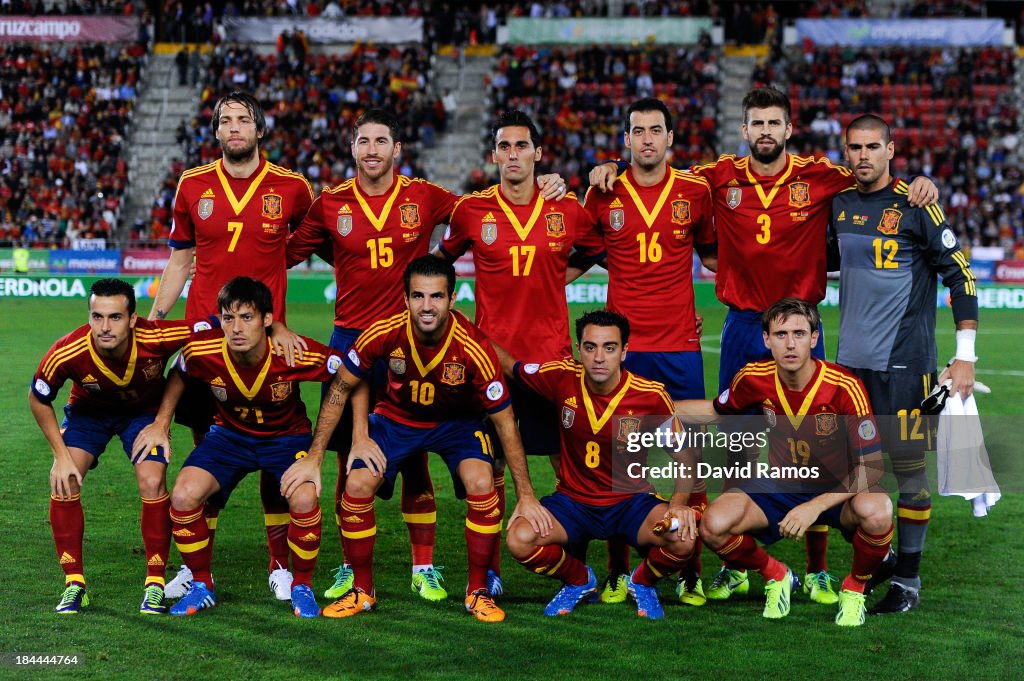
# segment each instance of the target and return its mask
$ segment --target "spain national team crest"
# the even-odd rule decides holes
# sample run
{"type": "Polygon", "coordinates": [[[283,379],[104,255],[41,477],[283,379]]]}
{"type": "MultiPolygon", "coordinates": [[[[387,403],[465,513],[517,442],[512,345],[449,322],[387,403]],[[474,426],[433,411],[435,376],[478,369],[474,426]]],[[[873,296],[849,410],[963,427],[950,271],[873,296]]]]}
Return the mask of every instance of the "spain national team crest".
{"type": "Polygon", "coordinates": [[[563,405],[561,413],[561,422],[564,428],[567,429],[571,428],[574,422],[575,414],[575,410],[567,406],[563,405]]]}
{"type": "Polygon", "coordinates": [[[830,436],[838,430],[838,424],[837,415],[833,413],[823,413],[815,415],[815,431],[818,436],[830,436]]]}
{"type": "Polygon", "coordinates": [[[809,190],[809,184],[805,182],[794,182],[789,185],[790,198],[789,196],[789,205],[793,207],[801,208],[811,204],[809,190]]]}
{"type": "Polygon", "coordinates": [[[623,209],[613,209],[609,211],[608,223],[611,229],[615,231],[621,230],[624,225],[624,213],[623,209]]]}
{"type": "Polygon", "coordinates": [[[898,233],[899,224],[902,216],[902,212],[894,208],[887,208],[883,210],[880,222],[877,226],[877,230],[883,234],[888,235],[894,235],[898,233]]]}
{"type": "Polygon", "coordinates": [[[336,225],[338,233],[343,237],[347,236],[352,232],[352,215],[339,215],[337,218],[337,225],[336,225]]]}
{"type": "Polygon", "coordinates": [[[731,187],[727,190],[726,199],[726,203],[731,209],[735,209],[740,205],[742,198],[742,189],[739,187],[731,187]]]}
{"type": "Polygon", "coordinates": [[[564,237],[566,233],[566,230],[563,218],[563,214],[559,213],[545,215],[547,235],[550,238],[558,239],[564,237]]]}
{"type": "Polygon", "coordinates": [[[144,376],[147,381],[153,380],[161,376],[163,367],[160,362],[153,362],[144,367],[143,372],[144,376]]]}
{"type": "Polygon", "coordinates": [[[208,219],[212,215],[214,207],[214,200],[209,198],[203,198],[198,202],[197,211],[199,217],[204,220],[208,219]]]}
{"type": "Polygon", "coordinates": [[[764,416],[767,423],[770,428],[775,428],[777,424],[777,416],[775,410],[767,406],[763,406],[763,412],[764,416]]]}
{"type": "Polygon", "coordinates": [[[690,212],[690,202],[686,200],[676,200],[671,203],[672,211],[672,222],[681,225],[687,224],[691,221],[690,212]]]}
{"type": "Polygon", "coordinates": [[[446,362],[443,366],[443,374],[440,382],[450,385],[455,386],[462,385],[465,381],[465,365],[455,362],[446,362]]]}
{"type": "Polygon", "coordinates": [[[271,384],[272,401],[284,401],[292,394],[292,383],[289,381],[284,381],[271,384]]]}
{"type": "Polygon", "coordinates": [[[406,359],[391,357],[388,364],[390,371],[396,375],[404,375],[407,368],[406,359]]]}
{"type": "Polygon", "coordinates": [[[490,245],[496,241],[497,237],[497,225],[493,222],[483,222],[481,226],[481,239],[485,244],[490,245]]]}
{"type": "Polygon", "coordinates": [[[276,194],[266,194],[261,198],[263,199],[262,216],[268,219],[280,219],[283,214],[283,201],[281,196],[276,194]]]}
{"type": "Polygon", "coordinates": [[[630,434],[635,433],[639,433],[641,424],[641,419],[636,417],[621,417],[619,421],[619,427],[616,439],[622,442],[628,442],[630,434]]]}
{"type": "Polygon", "coordinates": [[[403,228],[415,228],[420,226],[421,222],[418,208],[418,204],[402,204],[400,207],[400,212],[401,224],[403,228]]]}
{"type": "Polygon", "coordinates": [[[226,402],[228,398],[227,391],[225,387],[216,385],[211,385],[211,390],[214,396],[218,401],[222,402],[226,402]]]}

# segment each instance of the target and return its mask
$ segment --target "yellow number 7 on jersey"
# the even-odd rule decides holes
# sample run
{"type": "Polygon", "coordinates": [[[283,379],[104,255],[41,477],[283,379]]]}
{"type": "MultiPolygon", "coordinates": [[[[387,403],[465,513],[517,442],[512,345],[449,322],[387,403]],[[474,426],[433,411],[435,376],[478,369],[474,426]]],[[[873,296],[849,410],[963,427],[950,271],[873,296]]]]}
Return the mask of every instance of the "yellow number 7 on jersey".
{"type": "Polygon", "coordinates": [[[234,252],[235,248],[244,226],[241,221],[229,221],[227,224],[227,229],[232,235],[227,251],[229,253],[234,252]]]}

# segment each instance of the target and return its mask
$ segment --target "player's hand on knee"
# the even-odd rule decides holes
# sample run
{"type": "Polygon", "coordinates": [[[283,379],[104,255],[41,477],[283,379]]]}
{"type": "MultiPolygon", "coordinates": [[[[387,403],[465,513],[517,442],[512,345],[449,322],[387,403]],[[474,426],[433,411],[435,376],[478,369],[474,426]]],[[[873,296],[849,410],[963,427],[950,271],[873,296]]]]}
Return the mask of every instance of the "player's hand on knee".
{"type": "Polygon", "coordinates": [[[938,188],[932,180],[925,176],[917,176],[911,183],[908,188],[908,202],[915,207],[921,207],[930,205],[934,203],[938,200],[939,196],[938,188]]]}
{"type": "Polygon", "coordinates": [[[540,537],[547,537],[553,528],[554,520],[549,511],[533,496],[524,496],[518,500],[512,515],[507,524],[511,525],[512,521],[519,517],[523,517],[540,537]]]}
{"type": "Polygon", "coordinates": [[[69,454],[67,457],[55,458],[50,473],[50,479],[51,495],[61,500],[69,500],[77,489],[81,488],[83,477],[69,454]],[[76,479],[78,488],[72,486],[71,479],[76,479]]]}
{"type": "Polygon", "coordinates": [[[162,448],[165,463],[169,464],[171,456],[171,444],[168,430],[156,422],[152,422],[143,428],[138,434],[133,443],[131,460],[133,464],[138,464],[157,448],[162,448]]]}
{"type": "Polygon", "coordinates": [[[692,508],[686,505],[674,506],[671,505],[663,518],[676,518],[678,521],[678,529],[673,533],[679,541],[685,542],[691,540],[696,540],[697,536],[697,528],[699,521],[699,514],[692,508]]]}
{"type": "Polygon", "coordinates": [[[805,532],[817,519],[821,513],[821,509],[813,505],[809,501],[792,508],[779,523],[780,534],[784,537],[799,540],[803,539],[805,532]]]}
{"type": "Polygon", "coordinates": [[[380,477],[385,472],[387,461],[386,457],[382,450],[372,438],[368,438],[353,443],[352,448],[349,455],[346,466],[346,473],[350,473],[352,469],[354,462],[358,460],[364,463],[374,477],[380,477]]]}
{"type": "Polygon", "coordinates": [[[536,182],[544,201],[558,201],[565,197],[568,192],[566,183],[560,175],[555,173],[538,176],[536,182]]]}
{"type": "Polygon", "coordinates": [[[303,456],[290,466],[282,476],[280,490],[283,497],[287,499],[304,484],[310,483],[314,485],[316,497],[320,496],[322,487],[321,476],[321,468],[319,460],[313,457],[303,456]]]}
{"type": "Polygon", "coordinates": [[[592,168],[588,177],[590,185],[603,192],[611,190],[616,182],[618,173],[618,166],[614,163],[605,163],[592,168]]]}
{"type": "Polygon", "coordinates": [[[304,358],[304,352],[308,347],[306,340],[282,324],[278,321],[274,321],[272,325],[271,340],[276,355],[285,357],[286,364],[290,367],[294,366],[296,355],[300,360],[304,358]]]}

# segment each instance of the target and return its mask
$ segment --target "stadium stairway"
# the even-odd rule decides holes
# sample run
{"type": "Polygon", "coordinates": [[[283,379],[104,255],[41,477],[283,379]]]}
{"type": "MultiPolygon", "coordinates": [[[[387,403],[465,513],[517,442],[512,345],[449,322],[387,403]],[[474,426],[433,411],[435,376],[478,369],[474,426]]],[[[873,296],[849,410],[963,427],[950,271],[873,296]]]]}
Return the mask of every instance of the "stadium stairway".
{"type": "Polygon", "coordinates": [[[151,55],[145,86],[137,98],[134,124],[129,139],[129,167],[132,178],[121,233],[123,238],[136,219],[148,220],[155,193],[165,178],[173,156],[183,154],[175,138],[176,130],[181,122],[194,115],[198,101],[198,90],[191,86],[179,86],[174,54],[156,54],[151,55]]]}
{"type": "Polygon", "coordinates": [[[718,150],[720,154],[731,153],[739,153],[742,140],[740,128],[743,122],[742,109],[742,100],[751,87],[751,75],[757,63],[757,58],[744,52],[730,55],[727,49],[721,60],[721,86],[719,90],[719,100],[718,127],[720,139],[718,150]]]}
{"type": "Polygon", "coordinates": [[[421,149],[421,161],[426,171],[428,179],[457,193],[461,193],[472,169],[480,165],[482,149],[481,140],[490,123],[487,119],[487,77],[494,71],[495,59],[491,56],[468,56],[461,59],[444,56],[437,56],[433,65],[432,87],[441,96],[447,89],[453,93],[457,102],[457,111],[448,122],[446,133],[438,136],[438,143],[431,149],[421,149]]]}

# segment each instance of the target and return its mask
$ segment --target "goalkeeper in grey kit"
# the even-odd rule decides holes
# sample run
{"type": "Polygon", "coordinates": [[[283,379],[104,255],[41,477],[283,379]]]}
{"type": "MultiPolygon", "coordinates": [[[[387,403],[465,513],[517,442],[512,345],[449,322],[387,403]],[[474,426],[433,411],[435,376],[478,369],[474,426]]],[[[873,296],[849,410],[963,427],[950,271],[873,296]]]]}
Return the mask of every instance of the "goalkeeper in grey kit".
{"type": "Polygon", "coordinates": [[[840,256],[840,324],[837,363],[852,370],[865,385],[874,413],[878,415],[884,451],[888,452],[899,487],[897,509],[898,553],[890,555],[869,584],[869,589],[893,577],[886,596],[871,608],[871,614],[906,612],[918,606],[920,585],[919,566],[931,510],[931,492],[926,474],[924,452],[934,448],[933,429],[920,406],[935,384],[937,357],[935,338],[937,275],[949,290],[957,340],[956,356],[941,377],[952,394],[969,395],[974,388],[978,310],[975,276],[939,204],[914,209],[907,201],[907,183],[890,175],[889,162],[895,153],[888,124],[876,115],[862,115],[851,122],[847,129],[845,153],[858,185],[834,197],[830,227],[838,236],[840,256]]]}

